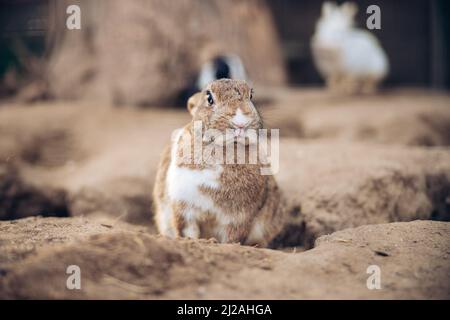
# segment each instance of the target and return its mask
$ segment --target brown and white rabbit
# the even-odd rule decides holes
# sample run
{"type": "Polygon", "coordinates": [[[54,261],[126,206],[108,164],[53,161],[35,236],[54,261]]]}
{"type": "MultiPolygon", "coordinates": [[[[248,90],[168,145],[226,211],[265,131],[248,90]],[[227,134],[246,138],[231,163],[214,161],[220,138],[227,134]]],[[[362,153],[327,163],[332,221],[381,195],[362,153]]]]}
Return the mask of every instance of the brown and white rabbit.
{"type": "MultiPolygon", "coordinates": [[[[200,142],[203,148],[222,144],[232,148],[243,147],[247,156],[251,147],[257,142],[253,139],[238,140],[249,130],[257,130],[263,128],[262,120],[252,101],[252,89],[242,80],[221,79],[212,82],[201,92],[195,94],[188,100],[188,109],[192,116],[192,121],[173,135],[171,145],[165,149],[158,170],[153,195],[156,212],[155,217],[156,224],[160,233],[169,237],[214,238],[223,243],[239,242],[243,244],[265,246],[278,234],[282,227],[284,211],[284,201],[273,175],[261,174],[264,165],[259,157],[256,162],[233,163],[212,161],[212,156],[197,157],[194,149],[196,124],[201,124],[203,134],[207,130],[223,135],[224,139],[219,143],[215,140],[219,135],[212,137],[202,136],[200,142]]],[[[212,155],[224,152],[220,148],[213,151],[212,155]]]]}

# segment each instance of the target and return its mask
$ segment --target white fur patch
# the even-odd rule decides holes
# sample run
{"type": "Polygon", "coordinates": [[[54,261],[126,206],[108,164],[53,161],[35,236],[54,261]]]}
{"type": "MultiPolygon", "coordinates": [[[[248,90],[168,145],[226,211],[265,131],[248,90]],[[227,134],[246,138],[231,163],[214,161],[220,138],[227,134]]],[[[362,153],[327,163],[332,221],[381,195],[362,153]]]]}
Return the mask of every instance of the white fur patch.
{"type": "Polygon", "coordinates": [[[237,126],[245,127],[250,121],[251,120],[248,116],[244,115],[241,109],[239,108],[238,108],[235,115],[232,119],[232,123],[236,125],[237,126]]]}
{"type": "Polygon", "coordinates": [[[167,203],[163,203],[160,208],[161,212],[157,217],[158,221],[158,225],[160,229],[161,234],[162,234],[169,237],[175,237],[175,230],[173,229],[172,222],[172,215],[173,215],[172,211],[170,207],[167,203]]]}
{"type": "Polygon", "coordinates": [[[198,239],[200,236],[200,231],[198,225],[195,223],[188,223],[188,224],[183,230],[183,236],[188,237],[194,239],[198,239]]]}
{"type": "MultiPolygon", "coordinates": [[[[204,211],[217,212],[217,209],[212,199],[198,190],[201,186],[213,189],[219,189],[219,179],[223,168],[219,165],[212,169],[207,169],[199,170],[176,166],[177,158],[178,142],[181,132],[180,132],[177,138],[175,138],[172,144],[172,156],[167,175],[167,188],[168,196],[171,201],[183,201],[189,206],[195,207],[204,211]]],[[[186,210],[186,218],[190,220],[195,218],[189,215],[195,215],[198,210],[186,210]]]]}
{"type": "MultiPolygon", "coordinates": [[[[241,223],[245,218],[245,213],[231,215],[224,212],[213,200],[210,196],[200,191],[199,187],[207,187],[216,190],[220,188],[220,177],[224,168],[221,164],[209,169],[198,170],[177,166],[178,142],[182,134],[181,130],[174,138],[172,142],[171,157],[171,161],[168,170],[166,183],[169,202],[172,203],[178,201],[184,202],[187,206],[183,214],[186,221],[186,225],[182,232],[182,236],[193,238],[201,237],[198,222],[203,219],[202,215],[207,212],[214,215],[215,219],[215,226],[212,230],[212,234],[219,242],[227,242],[228,238],[226,230],[227,225],[234,223],[241,223]]],[[[257,228],[253,231],[255,242],[259,242],[258,238],[263,237],[263,228],[257,228]]],[[[171,216],[174,213],[170,211],[171,216]]]]}
{"type": "Polygon", "coordinates": [[[199,170],[191,170],[193,169],[179,167],[175,165],[171,166],[168,172],[168,196],[173,201],[182,201],[189,205],[194,206],[205,211],[214,211],[214,204],[211,198],[198,190],[200,186],[216,189],[219,187],[218,179],[220,176],[221,170],[213,170],[209,169],[199,170]]]}

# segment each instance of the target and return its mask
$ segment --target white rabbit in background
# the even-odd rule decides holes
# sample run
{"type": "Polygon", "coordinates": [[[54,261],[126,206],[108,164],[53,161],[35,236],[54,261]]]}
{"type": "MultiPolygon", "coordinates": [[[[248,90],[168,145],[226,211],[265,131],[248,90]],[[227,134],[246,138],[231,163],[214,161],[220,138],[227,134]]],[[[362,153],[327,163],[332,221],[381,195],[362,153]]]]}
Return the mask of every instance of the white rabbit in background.
{"type": "Polygon", "coordinates": [[[325,78],[327,85],[330,89],[348,93],[371,93],[375,91],[379,82],[387,75],[389,66],[387,57],[376,37],[366,30],[358,29],[354,27],[354,18],[357,12],[357,7],[355,3],[346,2],[339,6],[335,3],[331,2],[325,2],[322,6],[322,13],[320,18],[317,23],[315,33],[312,39],[311,44],[314,61],[322,77],[325,78]]]}

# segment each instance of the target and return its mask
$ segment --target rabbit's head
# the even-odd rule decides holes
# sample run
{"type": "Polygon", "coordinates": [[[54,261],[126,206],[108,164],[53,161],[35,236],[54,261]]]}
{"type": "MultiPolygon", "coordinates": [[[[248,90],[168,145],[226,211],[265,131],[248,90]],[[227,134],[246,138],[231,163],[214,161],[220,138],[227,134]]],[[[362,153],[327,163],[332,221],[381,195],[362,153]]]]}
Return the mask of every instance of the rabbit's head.
{"type": "Polygon", "coordinates": [[[339,6],[336,3],[327,1],[323,3],[321,16],[317,23],[316,28],[316,33],[318,37],[325,40],[336,41],[337,34],[344,32],[352,28],[354,24],[354,19],[357,12],[357,5],[352,2],[346,2],[339,6]]]}
{"type": "Polygon", "coordinates": [[[206,129],[213,130],[220,133],[227,133],[227,130],[231,130],[232,135],[225,135],[226,142],[234,142],[234,138],[245,137],[249,129],[254,130],[262,129],[263,125],[262,120],[258,111],[252,101],[253,89],[243,80],[221,79],[212,82],[201,92],[197,93],[190,98],[188,102],[188,109],[192,116],[192,121],[201,121],[206,129]]]}

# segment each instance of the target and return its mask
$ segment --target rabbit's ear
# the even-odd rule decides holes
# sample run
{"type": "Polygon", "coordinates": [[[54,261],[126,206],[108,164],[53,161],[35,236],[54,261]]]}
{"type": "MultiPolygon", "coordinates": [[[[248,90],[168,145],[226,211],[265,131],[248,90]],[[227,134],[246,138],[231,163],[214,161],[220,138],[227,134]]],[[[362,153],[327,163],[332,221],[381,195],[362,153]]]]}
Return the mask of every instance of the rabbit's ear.
{"type": "Polygon", "coordinates": [[[334,2],[327,1],[322,4],[322,16],[328,16],[337,6],[335,2],[334,2]]]}
{"type": "Polygon", "coordinates": [[[341,10],[346,16],[350,18],[354,18],[358,10],[358,9],[357,5],[353,2],[344,2],[341,6],[341,10]]]}
{"type": "Polygon", "coordinates": [[[194,115],[196,109],[202,97],[202,93],[201,92],[197,92],[188,99],[187,108],[191,115],[194,115]]]}

